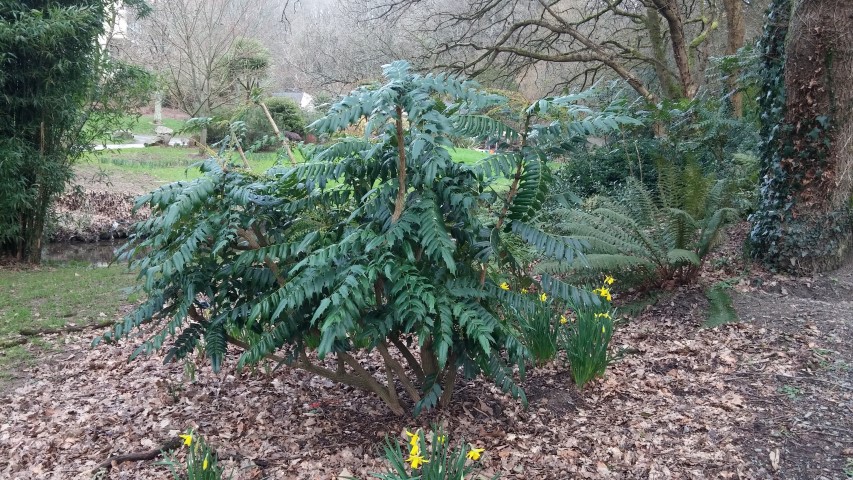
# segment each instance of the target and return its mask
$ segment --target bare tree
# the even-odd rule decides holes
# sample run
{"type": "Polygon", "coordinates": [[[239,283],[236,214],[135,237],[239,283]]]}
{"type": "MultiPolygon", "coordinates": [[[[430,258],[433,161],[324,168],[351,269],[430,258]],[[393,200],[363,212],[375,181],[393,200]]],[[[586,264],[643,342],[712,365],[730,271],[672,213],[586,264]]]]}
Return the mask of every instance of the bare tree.
{"type": "Polygon", "coordinates": [[[402,58],[411,59],[419,55],[422,50],[413,34],[415,28],[400,22],[371,22],[370,12],[353,4],[338,0],[315,0],[311,2],[301,2],[287,9],[285,22],[287,33],[273,40],[271,47],[275,68],[275,76],[281,87],[323,90],[335,93],[347,92],[360,83],[375,79],[383,65],[402,58]]]}
{"type": "MultiPolygon", "coordinates": [[[[193,117],[209,117],[216,108],[234,102],[239,90],[234,88],[235,79],[227,59],[240,39],[252,37],[272,11],[264,0],[161,0],[152,3],[153,10],[151,14],[134,25],[133,40],[137,45],[136,52],[145,52],[145,58],[139,59],[160,74],[170,98],[179,109],[193,117]]],[[[202,130],[200,141],[206,143],[206,130],[202,130]]]]}
{"type": "Polygon", "coordinates": [[[365,7],[378,19],[400,21],[429,12],[429,20],[418,22],[420,38],[431,40],[432,61],[437,66],[464,71],[475,75],[490,71],[517,78],[531,72],[541,72],[543,65],[562,65],[564,75],[558,86],[578,82],[589,83],[607,74],[623,78],[640,96],[655,104],[662,96],[668,98],[693,98],[704,80],[704,67],[712,50],[710,46],[724,16],[732,17],[727,23],[734,33],[728,36],[728,49],[731,53],[743,45],[743,0],[725,0],[727,8],[721,8],[720,0],[467,0],[362,0],[365,7]]]}

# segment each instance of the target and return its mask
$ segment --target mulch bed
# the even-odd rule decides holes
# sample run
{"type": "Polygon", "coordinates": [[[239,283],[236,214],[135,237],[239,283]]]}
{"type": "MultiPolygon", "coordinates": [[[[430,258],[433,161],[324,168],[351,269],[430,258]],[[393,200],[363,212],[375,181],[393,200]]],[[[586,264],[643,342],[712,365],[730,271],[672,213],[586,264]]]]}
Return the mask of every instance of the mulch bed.
{"type": "MultiPolygon", "coordinates": [[[[427,413],[416,419],[395,417],[375,398],[287,368],[271,371],[262,366],[238,372],[229,366],[218,375],[201,365],[192,380],[186,376],[183,365],[162,365],[162,355],[126,362],[140,339],[89,349],[90,336],[74,334],[53,337],[63,349],[51,359],[21,374],[27,379],[0,396],[0,477],[12,479],[51,478],[92,478],[91,470],[110,456],[150,450],[192,426],[226,459],[221,462],[234,479],[332,479],[349,474],[362,478],[387,468],[381,454],[384,436],[401,436],[403,429],[444,423],[452,442],[464,439],[487,450],[482,459],[485,475],[497,473],[504,479],[630,478],[645,479],[687,478],[842,478],[846,458],[853,457],[853,393],[851,331],[843,325],[844,308],[837,323],[826,323],[822,312],[806,318],[792,311],[789,320],[766,305],[781,307],[797,299],[786,292],[755,288],[747,278],[736,287],[735,301],[744,322],[710,329],[701,328],[705,299],[699,288],[683,288],[616,329],[613,346],[628,353],[608,370],[606,377],[578,392],[567,369],[558,362],[530,372],[524,383],[530,402],[529,409],[481,381],[459,385],[451,410],[427,413]],[[765,310],[776,319],[760,317],[765,310]]],[[[152,461],[118,463],[105,478],[127,479],[172,478],[168,470],[152,461]]],[[[830,311],[839,305],[821,300],[830,311]]],[[[363,356],[365,365],[379,362],[363,356]]]]}

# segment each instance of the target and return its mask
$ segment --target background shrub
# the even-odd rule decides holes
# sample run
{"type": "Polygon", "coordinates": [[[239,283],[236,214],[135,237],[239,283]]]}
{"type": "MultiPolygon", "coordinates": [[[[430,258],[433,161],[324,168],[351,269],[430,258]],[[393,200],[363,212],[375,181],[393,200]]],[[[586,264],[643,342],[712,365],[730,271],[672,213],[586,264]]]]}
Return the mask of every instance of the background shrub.
{"type": "MultiPolygon", "coordinates": [[[[208,143],[212,145],[224,139],[229,133],[234,122],[241,121],[245,123],[245,129],[242,143],[246,150],[254,145],[255,149],[262,150],[278,147],[279,143],[275,138],[274,131],[261,107],[253,104],[248,106],[236,107],[224,107],[217,110],[214,115],[214,121],[208,126],[208,143]]],[[[306,123],[301,109],[292,101],[285,98],[271,97],[264,101],[278,127],[281,132],[294,132],[301,136],[305,134],[306,123]]]]}

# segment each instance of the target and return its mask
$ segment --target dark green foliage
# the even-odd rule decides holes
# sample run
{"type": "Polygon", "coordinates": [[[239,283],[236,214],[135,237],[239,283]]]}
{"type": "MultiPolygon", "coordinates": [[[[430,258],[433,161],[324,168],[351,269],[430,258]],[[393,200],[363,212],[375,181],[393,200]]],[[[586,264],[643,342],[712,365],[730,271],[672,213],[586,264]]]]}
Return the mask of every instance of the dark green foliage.
{"type": "Polygon", "coordinates": [[[0,209],[0,251],[34,262],[39,262],[44,228],[51,203],[63,190],[72,177],[71,165],[98,139],[117,127],[116,119],[124,114],[123,109],[138,101],[139,81],[147,77],[140,70],[110,61],[98,47],[97,36],[103,32],[105,6],[101,1],[42,1],[30,2],[8,1],[0,4],[0,95],[3,99],[0,109],[0,209]]]}
{"type": "Polygon", "coordinates": [[[759,106],[761,114],[761,148],[762,193],[758,210],[750,219],[754,225],[750,237],[758,248],[754,249],[755,255],[771,259],[780,255],[778,242],[781,236],[781,222],[784,216],[789,215],[793,207],[793,202],[786,184],[787,173],[782,166],[781,161],[786,138],[790,133],[791,126],[784,125],[786,92],[784,82],[785,46],[792,5],[791,0],[774,0],[769,8],[760,47],[762,56],[761,81],[761,94],[759,98],[759,106]]]}
{"type": "MultiPolygon", "coordinates": [[[[386,84],[360,88],[336,104],[311,129],[332,136],[366,120],[365,136],[302,149],[307,162],[290,168],[276,167],[257,177],[210,159],[204,163],[202,178],[165,186],[138,201],[151,207],[152,217],[138,225],[126,251],[132,253],[150,299],[105,337],[111,340],[125,336],[144,322],[154,324],[155,332],[136,352],[151,353],[173,338],[167,359],[181,359],[201,344],[214,369],[222,365],[229,334],[249,343],[239,364],[255,363],[276,354],[279,361],[376,394],[397,414],[404,412],[394,384],[401,382],[415,411],[449,403],[457,375],[490,377],[503,391],[525,400],[515,376],[523,373],[528,352],[521,340],[514,312],[534,311],[534,299],[502,290],[494,280],[513,273],[513,283],[531,285],[519,260],[518,232],[528,241],[571,259],[579,243],[570,241],[557,246],[554,239],[521,222],[535,216],[547,193],[547,152],[560,148],[561,140],[630,121],[607,112],[595,114],[568,97],[542,100],[525,113],[530,117],[550,111],[585,113],[579,120],[536,126],[520,137],[536,139],[471,166],[453,162],[447,149],[458,136],[492,136],[501,130],[489,121],[477,126],[469,120],[505,100],[500,96],[484,94],[474,84],[443,75],[417,75],[402,61],[385,67],[386,84]],[[374,351],[384,360],[386,380],[381,381],[361,367],[356,352],[374,351]],[[495,182],[517,177],[510,196],[497,195],[495,182]],[[339,362],[333,371],[323,362],[330,356],[339,362]],[[394,349],[405,359],[405,366],[388,352],[394,349]]],[[[594,305],[594,295],[545,277],[543,286],[555,295],[594,305]]]]}
{"type": "MultiPolygon", "coordinates": [[[[236,136],[245,150],[265,150],[277,148],[281,144],[260,105],[248,104],[235,109],[223,108],[216,112],[215,116],[208,129],[208,141],[212,146],[231,136],[236,136]]],[[[282,98],[270,98],[264,101],[281,132],[294,132],[301,136],[305,134],[305,121],[301,110],[295,103],[288,99],[282,98]]]]}
{"type": "Polygon", "coordinates": [[[267,75],[270,63],[270,53],[258,40],[241,38],[235,42],[227,56],[223,60],[225,70],[228,72],[228,76],[236,82],[243,96],[247,101],[260,87],[260,83],[267,75]]]}
{"type": "Polygon", "coordinates": [[[657,197],[636,180],[629,180],[619,200],[603,197],[596,197],[588,201],[589,210],[575,209],[559,211],[562,218],[556,225],[558,231],[576,242],[583,242],[586,246],[583,257],[577,259],[541,263],[538,268],[543,272],[556,273],[567,273],[577,282],[587,282],[606,274],[612,275],[629,284],[669,285],[692,280],[706,255],[720,240],[725,224],[736,218],[736,212],[727,206],[727,183],[703,177],[698,169],[691,173],[689,169],[662,168],[657,197]]]}
{"type": "Polygon", "coordinates": [[[709,302],[708,314],[703,326],[714,327],[730,323],[734,323],[738,321],[738,316],[732,304],[732,300],[728,292],[728,286],[718,284],[710,288],[706,292],[706,296],[709,302]]]}
{"type": "Polygon", "coordinates": [[[845,153],[838,153],[849,147],[839,144],[844,137],[843,126],[847,120],[842,102],[837,92],[849,88],[835,80],[832,72],[846,68],[836,59],[839,35],[822,33],[836,27],[829,25],[808,29],[824,40],[795,48],[798,57],[794,62],[793,72],[786,72],[787,49],[806,35],[801,31],[789,32],[789,27],[799,23],[791,18],[794,8],[798,15],[811,16],[804,6],[811,4],[783,0],[774,0],[770,6],[760,46],[761,60],[759,105],[761,116],[761,138],[760,161],[761,181],[759,206],[750,218],[753,226],[750,236],[753,255],[772,268],[799,273],[807,273],[834,268],[844,261],[853,229],[853,212],[849,204],[829,203],[836,189],[842,184],[835,178],[843,175],[845,153]],[[805,56],[817,70],[814,75],[801,63],[805,56]],[[794,86],[794,91],[786,91],[786,79],[794,86]]]}
{"type": "Polygon", "coordinates": [[[555,313],[551,301],[534,301],[535,307],[532,312],[517,312],[524,343],[536,363],[541,365],[553,360],[557,352],[557,342],[561,326],[559,319],[560,315],[555,313]]]}
{"type": "MultiPolygon", "coordinates": [[[[384,448],[385,457],[391,467],[391,471],[384,473],[372,473],[371,477],[385,480],[457,480],[468,478],[485,478],[476,475],[476,471],[480,469],[479,455],[473,455],[477,460],[467,458],[475,446],[467,443],[463,440],[459,446],[453,447],[445,431],[440,427],[433,425],[429,441],[425,437],[427,433],[419,429],[413,433],[406,431],[410,443],[402,446],[398,441],[386,437],[384,448]],[[416,462],[417,468],[412,467],[412,460],[416,457],[422,459],[424,463],[416,462]]],[[[477,454],[482,453],[483,448],[476,450],[477,454]]]]}
{"type": "MultiPolygon", "coordinates": [[[[289,99],[272,97],[263,101],[269,110],[271,115],[282,132],[294,132],[300,135],[305,135],[305,121],[301,110],[299,106],[289,99]]],[[[264,114],[263,122],[257,120],[257,126],[252,119],[249,126],[252,129],[263,126],[261,124],[269,125],[264,114]]]]}
{"type": "MultiPolygon", "coordinates": [[[[555,171],[557,182],[555,192],[570,191],[581,197],[596,195],[613,195],[624,186],[628,178],[638,179],[649,188],[656,189],[659,165],[670,165],[681,167],[697,164],[707,174],[714,174],[722,178],[734,179],[743,173],[741,165],[733,164],[732,159],[736,154],[754,152],[757,144],[757,127],[753,119],[735,119],[730,116],[725,102],[709,96],[700,96],[691,101],[665,102],[660,109],[652,111],[624,106],[625,114],[641,120],[642,124],[623,129],[618,136],[602,137],[597,140],[603,145],[597,146],[584,141],[573,144],[560,169],[555,171]]],[[[758,169],[747,175],[754,179],[758,169]]],[[[753,187],[746,190],[752,195],[753,187]]]]}
{"type": "Polygon", "coordinates": [[[572,318],[565,324],[560,339],[560,346],[566,353],[575,383],[580,390],[590,381],[603,375],[612,359],[608,351],[609,344],[613,334],[613,324],[608,304],[602,308],[595,309],[583,306],[573,306],[572,318]]]}

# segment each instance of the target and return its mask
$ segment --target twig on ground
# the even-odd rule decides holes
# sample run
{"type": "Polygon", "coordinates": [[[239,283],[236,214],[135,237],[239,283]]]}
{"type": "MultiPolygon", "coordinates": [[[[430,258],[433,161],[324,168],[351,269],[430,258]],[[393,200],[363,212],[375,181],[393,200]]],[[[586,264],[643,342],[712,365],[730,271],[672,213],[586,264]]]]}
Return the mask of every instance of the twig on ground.
{"type": "Polygon", "coordinates": [[[72,325],[56,328],[23,328],[19,330],[19,334],[23,336],[38,336],[52,334],[74,332],[78,332],[90,329],[95,329],[108,327],[112,326],[115,322],[114,320],[106,320],[101,322],[91,324],[79,325],[72,325]]]}

